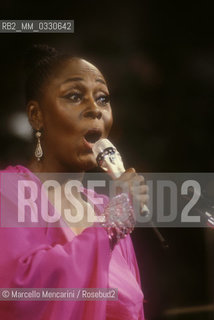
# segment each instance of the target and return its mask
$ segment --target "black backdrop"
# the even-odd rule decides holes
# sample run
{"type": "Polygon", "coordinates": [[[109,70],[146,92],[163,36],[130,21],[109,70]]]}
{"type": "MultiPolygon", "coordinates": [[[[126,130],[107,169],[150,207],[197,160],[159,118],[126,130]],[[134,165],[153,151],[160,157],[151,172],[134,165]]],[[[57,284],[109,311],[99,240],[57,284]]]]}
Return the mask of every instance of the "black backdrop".
{"type": "MultiPolygon", "coordinates": [[[[212,172],[214,167],[213,154],[213,128],[214,76],[213,13],[211,2],[199,1],[131,1],[127,3],[118,1],[71,1],[66,4],[61,1],[57,2],[37,4],[6,1],[1,2],[1,19],[75,19],[75,34],[0,34],[0,68],[1,72],[0,83],[1,92],[0,163],[2,168],[9,163],[24,163],[31,153],[31,142],[24,140],[13,134],[7,123],[14,113],[25,110],[24,91],[24,77],[22,65],[22,57],[28,46],[35,43],[46,43],[84,57],[95,63],[103,72],[107,79],[111,92],[114,117],[114,126],[111,137],[122,153],[126,166],[132,166],[141,172],[212,172]]],[[[163,314],[167,309],[210,304],[214,300],[212,282],[207,270],[211,267],[208,262],[207,233],[202,229],[166,229],[162,230],[171,247],[166,253],[162,250],[150,229],[137,229],[132,235],[139,263],[146,302],[146,312],[149,319],[172,319],[163,314]]],[[[211,319],[211,314],[198,314],[176,317],[176,319],[211,319]]]]}

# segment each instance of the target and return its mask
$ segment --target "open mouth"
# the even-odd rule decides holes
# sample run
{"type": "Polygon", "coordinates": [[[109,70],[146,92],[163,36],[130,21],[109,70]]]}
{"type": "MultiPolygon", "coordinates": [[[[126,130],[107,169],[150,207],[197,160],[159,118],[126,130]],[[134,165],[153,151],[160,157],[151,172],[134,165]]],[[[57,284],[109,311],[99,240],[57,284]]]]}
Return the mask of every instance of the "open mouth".
{"type": "Polygon", "coordinates": [[[85,140],[90,144],[93,144],[101,138],[102,134],[103,133],[99,130],[94,129],[90,130],[84,135],[85,140]]]}

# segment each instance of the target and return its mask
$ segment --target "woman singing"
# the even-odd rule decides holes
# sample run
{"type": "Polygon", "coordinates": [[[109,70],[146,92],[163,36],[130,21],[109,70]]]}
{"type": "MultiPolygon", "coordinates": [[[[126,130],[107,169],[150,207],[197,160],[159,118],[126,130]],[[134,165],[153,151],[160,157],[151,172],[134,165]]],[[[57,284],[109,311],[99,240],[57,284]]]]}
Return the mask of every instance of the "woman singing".
{"type": "MultiPolygon", "coordinates": [[[[85,190],[75,192],[75,197],[82,206],[84,214],[82,221],[74,225],[65,220],[64,209],[70,209],[75,216],[76,207],[67,199],[63,191],[61,195],[61,217],[57,226],[39,219],[38,225],[19,222],[15,222],[19,213],[17,201],[22,201],[22,194],[17,185],[17,181],[24,178],[25,182],[30,181],[41,189],[40,175],[50,173],[54,174],[77,173],[83,177],[83,173],[98,166],[92,151],[93,144],[101,138],[107,138],[113,122],[108,88],[102,73],[93,65],[83,59],[60,53],[47,46],[34,46],[27,59],[27,73],[26,94],[28,119],[35,133],[36,149],[32,159],[26,167],[20,165],[10,166],[1,172],[1,202],[2,218],[0,232],[0,283],[2,288],[118,288],[118,300],[74,300],[24,301],[2,299],[0,303],[0,319],[9,320],[60,320],[91,320],[95,319],[104,320],[144,320],[143,307],[143,299],[138,268],[132,242],[129,234],[133,227],[133,215],[128,217],[121,227],[116,227],[88,222],[86,214],[89,202],[93,202],[96,197],[103,198],[103,205],[94,205],[95,215],[102,214],[105,218],[109,213],[109,208],[116,207],[115,199],[109,200],[107,196],[85,190]]],[[[131,204],[129,200],[137,190],[139,201],[144,205],[148,200],[147,190],[142,177],[138,176],[134,169],[127,169],[117,181],[118,185],[129,184],[129,195],[120,206],[124,207],[131,204]],[[135,180],[141,181],[140,186],[134,186],[135,180]]],[[[50,193],[48,211],[53,213],[55,209],[50,193]]],[[[41,209],[41,196],[37,197],[35,204],[41,209]]],[[[65,182],[62,177],[61,183],[62,187],[65,182]]]]}

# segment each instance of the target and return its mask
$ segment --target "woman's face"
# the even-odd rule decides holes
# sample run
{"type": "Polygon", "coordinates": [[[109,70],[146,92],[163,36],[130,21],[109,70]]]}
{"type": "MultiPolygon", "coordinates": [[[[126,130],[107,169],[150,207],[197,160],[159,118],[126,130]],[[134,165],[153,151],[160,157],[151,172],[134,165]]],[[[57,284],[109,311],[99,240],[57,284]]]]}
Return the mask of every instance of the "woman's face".
{"type": "Polygon", "coordinates": [[[111,108],[109,100],[109,92],[105,81],[102,75],[97,68],[85,60],[75,58],[67,61],[63,66],[45,86],[44,94],[40,102],[40,106],[42,114],[42,146],[44,151],[44,155],[52,167],[56,166],[59,170],[63,170],[83,171],[88,170],[96,166],[96,161],[92,152],[92,147],[95,142],[101,138],[107,137],[111,128],[113,120],[111,108]]]}

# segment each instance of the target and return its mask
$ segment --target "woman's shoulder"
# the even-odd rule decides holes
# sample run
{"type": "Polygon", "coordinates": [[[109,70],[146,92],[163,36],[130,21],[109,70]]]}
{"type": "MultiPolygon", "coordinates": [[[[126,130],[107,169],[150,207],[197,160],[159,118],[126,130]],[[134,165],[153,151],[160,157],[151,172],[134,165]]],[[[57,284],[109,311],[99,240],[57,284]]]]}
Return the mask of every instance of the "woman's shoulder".
{"type": "Polygon", "coordinates": [[[14,188],[17,188],[18,184],[18,181],[23,180],[30,180],[28,179],[34,180],[33,173],[29,172],[31,171],[25,167],[21,165],[14,165],[16,166],[9,165],[4,169],[0,170],[0,188],[1,194],[6,192],[7,195],[10,195],[14,188]]]}
{"type": "MultiPolygon", "coordinates": [[[[34,178],[32,173],[25,167],[20,165],[14,166],[9,166],[4,169],[0,171],[0,203],[1,221],[1,225],[5,227],[15,227],[19,226],[21,227],[32,226],[32,222],[35,222],[35,218],[36,216],[40,217],[38,213],[39,208],[39,202],[36,200],[39,199],[38,192],[37,184],[34,178]]],[[[36,222],[40,223],[34,226],[41,226],[40,220],[42,220],[38,218],[36,222]]]]}
{"type": "Polygon", "coordinates": [[[13,186],[15,181],[17,181],[18,177],[23,176],[26,172],[27,174],[27,168],[24,167],[20,165],[17,165],[15,166],[10,165],[5,168],[0,170],[1,188],[1,193],[5,188],[3,187],[7,186],[7,191],[13,186]],[[8,188],[9,186],[9,189],[8,188]]]}
{"type": "Polygon", "coordinates": [[[18,180],[30,180],[35,182],[38,183],[39,181],[38,177],[26,167],[22,165],[16,164],[18,165],[10,165],[3,169],[0,169],[0,176],[1,188],[4,184],[8,185],[11,184],[11,186],[15,183],[16,186],[18,180]]]}
{"type": "Polygon", "coordinates": [[[19,173],[24,174],[22,173],[28,174],[26,173],[31,173],[30,170],[26,167],[22,165],[16,164],[18,165],[9,165],[4,168],[0,169],[0,174],[5,174],[9,173],[8,174],[12,173],[17,174],[19,173]]]}

